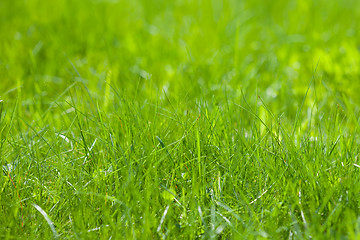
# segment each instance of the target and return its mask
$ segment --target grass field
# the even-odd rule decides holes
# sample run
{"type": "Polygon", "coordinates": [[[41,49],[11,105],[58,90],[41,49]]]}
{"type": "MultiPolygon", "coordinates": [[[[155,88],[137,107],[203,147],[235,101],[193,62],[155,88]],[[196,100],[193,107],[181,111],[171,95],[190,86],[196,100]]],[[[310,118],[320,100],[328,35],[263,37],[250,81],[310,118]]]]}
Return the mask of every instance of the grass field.
{"type": "Polygon", "coordinates": [[[274,1],[206,0],[55,0],[51,1],[29,0],[1,0],[0,5],[0,162],[2,171],[0,183],[0,239],[324,239],[360,239],[360,162],[359,158],[360,50],[360,2],[356,0],[278,0],[274,1]]]}

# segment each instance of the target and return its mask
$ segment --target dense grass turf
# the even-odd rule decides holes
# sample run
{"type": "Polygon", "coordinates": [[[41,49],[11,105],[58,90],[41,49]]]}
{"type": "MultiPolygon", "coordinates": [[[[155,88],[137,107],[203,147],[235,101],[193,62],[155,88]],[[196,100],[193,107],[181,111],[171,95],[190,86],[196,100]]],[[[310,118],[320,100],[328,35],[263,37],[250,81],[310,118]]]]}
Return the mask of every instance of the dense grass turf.
{"type": "Polygon", "coordinates": [[[356,239],[360,238],[359,194],[360,190],[359,132],[360,74],[360,2],[355,0],[275,1],[200,0],[196,1],[134,0],[55,0],[51,1],[29,0],[2,0],[0,4],[0,164],[2,168],[0,184],[0,239],[98,239],[192,239],[196,238],[219,239],[356,239]]]}

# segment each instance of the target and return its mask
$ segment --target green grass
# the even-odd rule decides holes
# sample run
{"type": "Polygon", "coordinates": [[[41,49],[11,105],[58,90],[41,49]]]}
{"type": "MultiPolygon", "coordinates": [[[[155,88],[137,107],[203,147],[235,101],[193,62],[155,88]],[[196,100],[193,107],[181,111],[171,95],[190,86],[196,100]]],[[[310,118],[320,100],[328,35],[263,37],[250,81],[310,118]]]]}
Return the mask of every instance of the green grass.
{"type": "Polygon", "coordinates": [[[360,52],[360,2],[355,0],[284,1],[188,0],[102,0],[58,0],[50,1],[28,0],[0,1],[0,147],[0,163],[2,170],[0,185],[0,239],[255,239],[360,239],[360,165],[359,156],[360,52]]]}

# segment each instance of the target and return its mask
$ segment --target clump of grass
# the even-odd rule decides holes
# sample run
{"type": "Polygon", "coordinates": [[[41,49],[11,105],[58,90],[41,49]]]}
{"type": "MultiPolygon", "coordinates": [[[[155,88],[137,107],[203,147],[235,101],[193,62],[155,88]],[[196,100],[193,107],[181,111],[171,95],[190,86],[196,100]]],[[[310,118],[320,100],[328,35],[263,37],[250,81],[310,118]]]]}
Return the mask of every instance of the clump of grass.
{"type": "Polygon", "coordinates": [[[50,4],[32,0],[21,3],[0,3],[0,79],[0,163],[2,170],[0,185],[0,238],[5,239],[31,238],[194,239],[260,239],[264,238],[319,239],[358,238],[360,229],[359,208],[358,118],[359,112],[356,79],[358,75],[357,24],[357,1],[324,1],[311,2],[279,1],[259,4],[254,1],[193,2],[179,1],[54,1],[50,4]]]}

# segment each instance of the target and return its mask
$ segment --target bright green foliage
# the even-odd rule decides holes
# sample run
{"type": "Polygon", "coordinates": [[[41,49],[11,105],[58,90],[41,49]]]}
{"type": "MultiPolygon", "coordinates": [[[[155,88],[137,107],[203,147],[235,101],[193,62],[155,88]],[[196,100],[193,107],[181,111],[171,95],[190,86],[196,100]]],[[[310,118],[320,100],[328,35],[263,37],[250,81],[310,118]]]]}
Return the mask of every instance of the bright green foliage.
{"type": "Polygon", "coordinates": [[[274,1],[206,0],[55,0],[51,1],[29,0],[0,0],[0,167],[0,239],[196,239],[360,239],[360,172],[358,124],[359,120],[360,86],[360,2],[356,0],[278,0],[274,1]]]}

